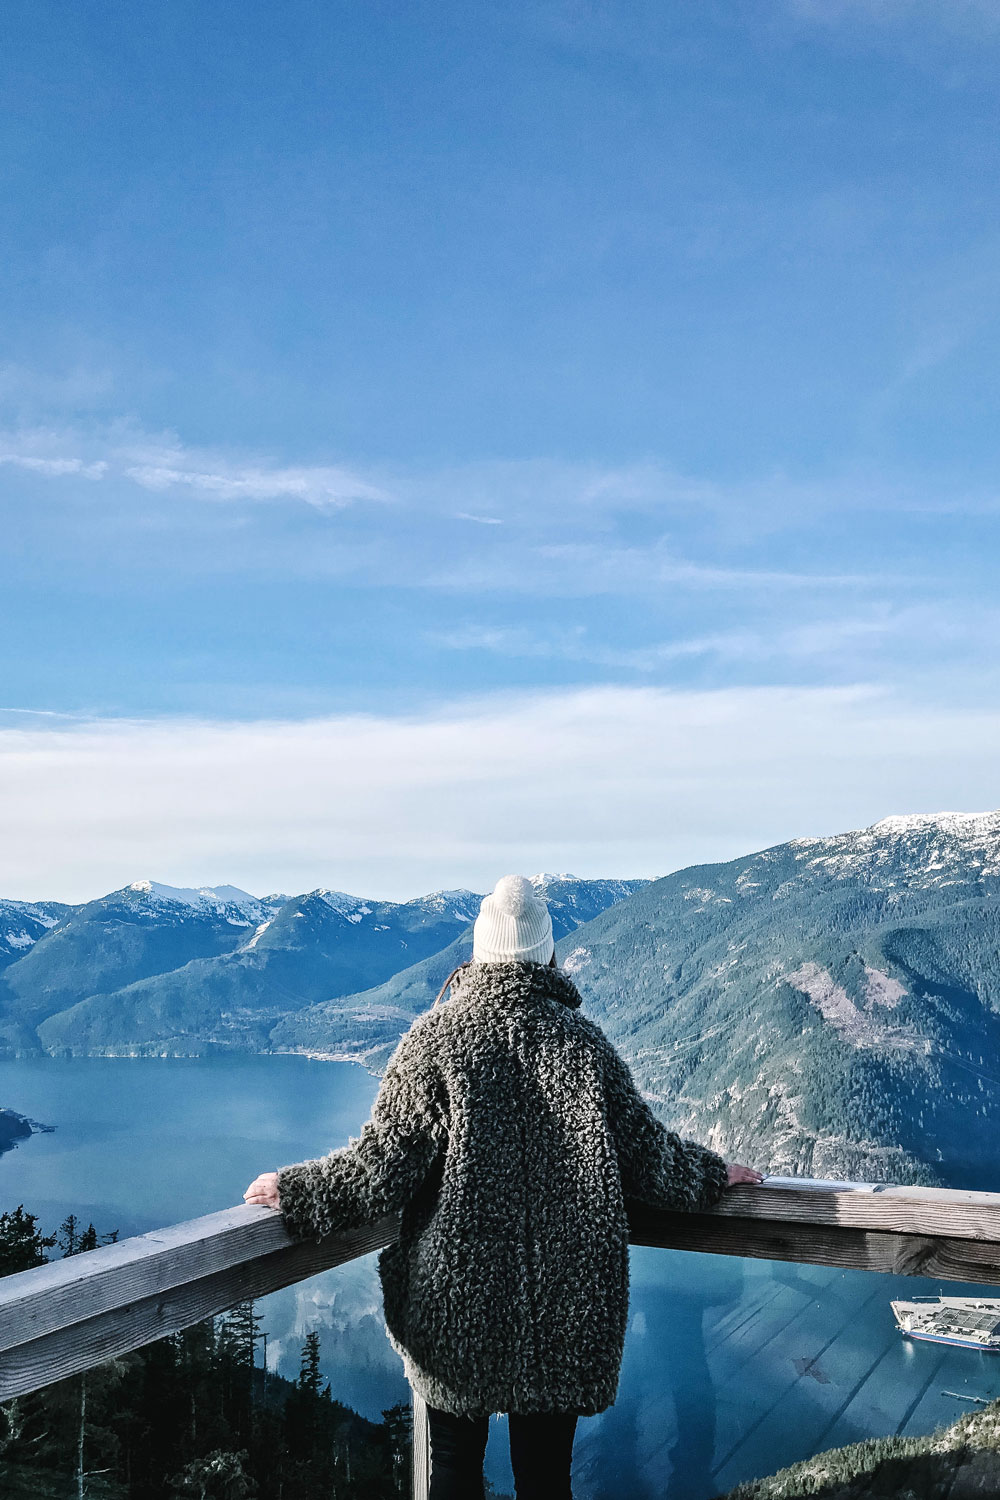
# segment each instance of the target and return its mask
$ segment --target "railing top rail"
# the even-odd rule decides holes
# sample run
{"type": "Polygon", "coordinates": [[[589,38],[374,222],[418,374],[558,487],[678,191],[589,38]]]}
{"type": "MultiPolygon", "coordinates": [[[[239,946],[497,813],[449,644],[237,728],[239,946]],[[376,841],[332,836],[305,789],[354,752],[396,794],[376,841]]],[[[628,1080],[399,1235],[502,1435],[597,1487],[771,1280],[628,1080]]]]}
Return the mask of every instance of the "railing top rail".
{"type": "MultiPolygon", "coordinates": [[[[28,1391],[177,1331],[249,1297],[260,1296],[392,1242],[399,1228],[396,1220],[314,1241],[294,1241],[275,1212],[241,1205],[0,1279],[0,1400],[28,1391]]],[[[639,1209],[632,1217],[634,1243],[1000,1284],[1000,1194],[913,1187],[770,1178],[763,1185],[734,1187],[714,1210],[694,1215],[639,1209]]]]}

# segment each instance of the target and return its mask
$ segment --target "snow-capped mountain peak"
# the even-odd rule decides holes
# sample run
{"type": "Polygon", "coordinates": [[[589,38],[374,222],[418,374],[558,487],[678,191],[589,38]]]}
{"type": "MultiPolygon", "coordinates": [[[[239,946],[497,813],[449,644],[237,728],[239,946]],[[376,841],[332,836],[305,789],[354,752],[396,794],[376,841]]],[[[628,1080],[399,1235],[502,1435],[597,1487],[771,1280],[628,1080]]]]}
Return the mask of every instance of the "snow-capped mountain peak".
{"type": "Polygon", "coordinates": [[[365,916],[371,914],[372,907],[363,899],[345,892],[320,887],[313,893],[332,910],[352,922],[359,922],[365,916]]]}
{"type": "Polygon", "coordinates": [[[235,886],[225,885],[215,887],[187,888],[175,887],[146,879],[132,882],[127,889],[151,895],[160,899],[176,901],[185,904],[195,906],[209,902],[225,904],[257,904],[257,898],[235,886]]]}
{"type": "Polygon", "coordinates": [[[432,891],[424,896],[414,898],[405,904],[441,912],[447,912],[461,920],[473,920],[478,914],[482,899],[481,895],[463,888],[432,891]]]}
{"type": "MultiPolygon", "coordinates": [[[[841,878],[863,877],[877,884],[896,885],[901,879],[925,887],[1000,875],[1000,810],[980,813],[943,812],[931,814],[891,815],[861,829],[827,837],[792,840],[787,847],[793,850],[796,860],[825,874],[841,878]]],[[[773,859],[775,851],[763,851],[754,859],[763,863],[773,859]]]]}
{"type": "Polygon", "coordinates": [[[167,905],[185,907],[196,912],[215,912],[238,926],[262,920],[272,909],[270,904],[237,887],[230,885],[195,888],[176,887],[148,879],[132,881],[122,892],[126,897],[145,897],[151,907],[167,905]]]}
{"type": "Polygon", "coordinates": [[[977,813],[953,812],[941,812],[930,814],[915,814],[891,815],[883,818],[862,832],[903,836],[910,834],[925,834],[937,832],[956,838],[971,839],[1000,837],[1000,810],[977,813]]]}

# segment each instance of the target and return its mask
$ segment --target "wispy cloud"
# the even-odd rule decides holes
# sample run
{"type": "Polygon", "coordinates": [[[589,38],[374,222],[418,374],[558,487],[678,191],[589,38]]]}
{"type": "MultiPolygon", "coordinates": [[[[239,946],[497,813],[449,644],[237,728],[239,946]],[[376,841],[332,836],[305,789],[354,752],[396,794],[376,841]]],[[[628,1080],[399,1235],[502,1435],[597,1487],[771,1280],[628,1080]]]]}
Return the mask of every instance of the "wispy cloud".
{"type": "MultiPolygon", "coordinates": [[[[605,542],[527,544],[523,543],[466,558],[461,569],[432,570],[426,581],[433,586],[461,590],[480,588],[575,597],[626,592],[631,589],[656,590],[666,585],[705,590],[794,590],[871,588],[885,582],[885,574],[721,566],[689,560],[661,540],[645,547],[618,546],[605,542]]],[[[905,581],[897,574],[896,583],[905,581]]]]}
{"type": "Polygon", "coordinates": [[[209,499],[224,501],[298,500],[317,507],[339,507],[360,500],[385,500],[385,492],[345,468],[326,466],[284,466],[255,462],[244,462],[213,453],[187,449],[177,444],[122,450],[117,457],[124,474],[142,487],[160,492],[181,488],[209,499]]]}
{"type": "Polygon", "coordinates": [[[959,621],[939,609],[923,607],[903,610],[883,609],[863,615],[820,619],[791,626],[774,625],[769,629],[736,628],[627,647],[614,647],[596,639],[582,626],[544,631],[525,628],[469,624],[432,634],[432,641],[443,648],[460,651],[482,651],[515,658],[559,659],[648,673],[680,660],[710,656],[729,663],[807,662],[853,654],[892,640],[904,640],[910,649],[928,641],[957,643],[982,638],[985,629],[997,634],[997,619],[980,614],[975,621],[959,621]]]}
{"type": "Polygon", "coordinates": [[[296,501],[320,508],[337,508],[359,501],[382,501],[388,498],[384,490],[346,468],[326,465],[285,465],[188,447],[172,440],[161,441],[82,438],[70,432],[31,430],[0,438],[0,462],[54,479],[81,477],[94,480],[125,480],[159,493],[180,490],[205,500],[225,502],[296,501]],[[74,446],[103,449],[98,457],[85,457],[71,451],[74,446]]]}
{"type": "Polygon", "coordinates": [[[78,458],[45,458],[23,453],[0,450],[0,465],[8,465],[50,477],[63,477],[69,475],[90,479],[102,479],[110,467],[106,461],[88,463],[78,458]]]}
{"type": "Polygon", "coordinates": [[[1000,753],[1000,713],[985,708],[936,711],[927,704],[871,688],[746,688],[707,692],[613,687],[452,703],[422,714],[334,716],[298,722],[116,721],[0,729],[0,893],[80,899],[147,874],[178,884],[229,880],[249,889],[306,889],[325,882],[366,894],[403,896],[448,884],[483,888],[509,869],[557,866],[588,874],[654,875],[699,860],[730,857],[786,838],[859,826],[890,812],[993,806],[997,799],[995,767],[1000,753]]]}

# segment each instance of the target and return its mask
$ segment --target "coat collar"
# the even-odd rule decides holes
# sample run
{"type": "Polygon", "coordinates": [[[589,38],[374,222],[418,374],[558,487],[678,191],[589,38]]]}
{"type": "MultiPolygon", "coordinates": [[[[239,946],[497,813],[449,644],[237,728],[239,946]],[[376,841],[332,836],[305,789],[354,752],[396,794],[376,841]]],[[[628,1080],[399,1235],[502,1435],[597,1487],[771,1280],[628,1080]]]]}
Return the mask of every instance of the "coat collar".
{"type": "Polygon", "coordinates": [[[582,998],[572,979],[558,968],[533,962],[473,962],[461,969],[453,982],[453,994],[464,999],[481,998],[507,1003],[537,999],[544,999],[561,1003],[571,1010],[581,1006],[582,998]]]}

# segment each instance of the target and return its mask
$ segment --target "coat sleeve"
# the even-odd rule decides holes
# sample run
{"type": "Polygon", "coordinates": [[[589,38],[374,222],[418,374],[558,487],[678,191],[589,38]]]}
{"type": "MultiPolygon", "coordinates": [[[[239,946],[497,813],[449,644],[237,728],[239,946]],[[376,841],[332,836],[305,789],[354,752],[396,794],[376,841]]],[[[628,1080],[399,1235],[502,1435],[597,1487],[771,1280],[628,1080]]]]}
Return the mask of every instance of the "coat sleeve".
{"type": "Polygon", "coordinates": [[[387,1066],[370,1118],[356,1141],[321,1158],[283,1167],[278,1173],[279,1204],[286,1225],[296,1235],[317,1237],[340,1230],[367,1227],[385,1216],[402,1210],[418,1191],[448,1139],[447,1106],[443,1082],[421,1027],[406,1034],[387,1066]]]}
{"type": "Polygon", "coordinates": [[[642,1098],[627,1066],[610,1043],[605,1040],[604,1068],[606,1109],[618,1157],[625,1197],[652,1207],[677,1211],[695,1211],[709,1208],[720,1200],[728,1184],[727,1164],[718,1154],[665,1128],[642,1098]]]}

